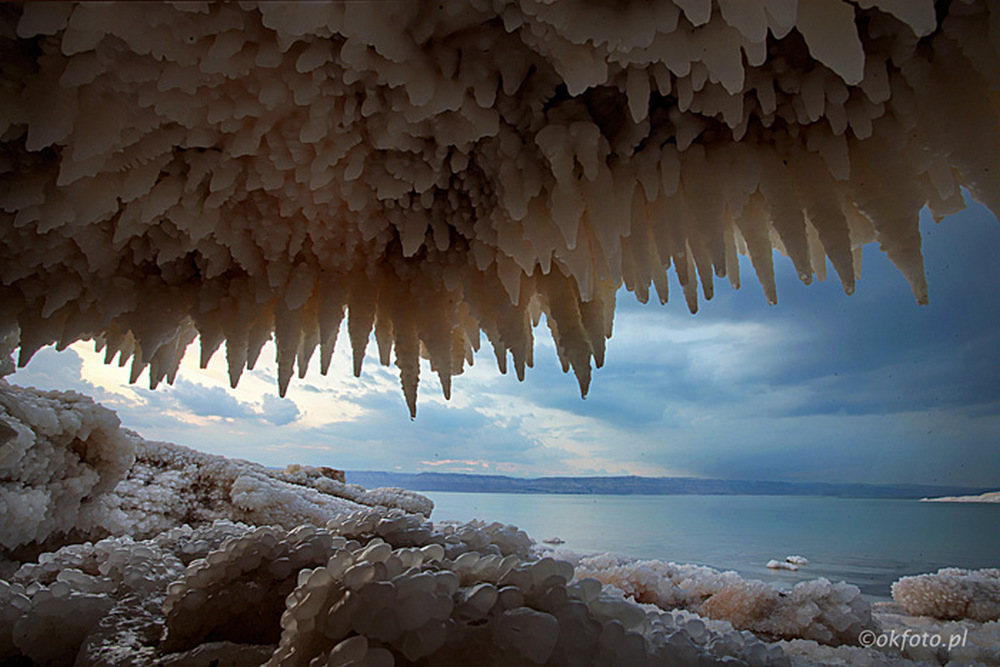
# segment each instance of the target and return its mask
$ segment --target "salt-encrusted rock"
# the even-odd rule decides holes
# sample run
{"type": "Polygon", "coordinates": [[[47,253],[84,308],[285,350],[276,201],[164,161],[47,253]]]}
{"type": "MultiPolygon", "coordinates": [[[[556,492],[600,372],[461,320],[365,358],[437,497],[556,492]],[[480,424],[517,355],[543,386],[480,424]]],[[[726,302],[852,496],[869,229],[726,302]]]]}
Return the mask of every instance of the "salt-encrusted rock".
{"type": "Polygon", "coordinates": [[[892,585],[892,598],[910,614],[920,616],[930,616],[940,619],[969,619],[983,622],[1000,620],[1000,569],[994,568],[971,570],[956,568],[942,568],[937,573],[903,577],[892,585]]]}
{"type": "Polygon", "coordinates": [[[125,475],[134,462],[137,439],[121,428],[117,415],[85,396],[74,392],[39,391],[15,386],[0,378],[0,517],[0,550],[11,550],[33,543],[40,544],[51,539],[57,542],[70,532],[86,535],[100,525],[100,519],[108,510],[108,495],[125,475]]]}
{"type": "Polygon", "coordinates": [[[858,587],[841,582],[834,584],[823,578],[799,583],[790,592],[783,592],[762,582],[744,579],[734,572],[720,572],[704,566],[680,565],[658,561],[634,561],[607,554],[582,558],[577,566],[578,576],[592,577],[640,602],[654,604],[663,609],[690,609],[710,618],[728,621],[736,628],[775,638],[806,638],[830,645],[857,644],[862,630],[876,628],[870,604],[863,599],[858,587]]]}

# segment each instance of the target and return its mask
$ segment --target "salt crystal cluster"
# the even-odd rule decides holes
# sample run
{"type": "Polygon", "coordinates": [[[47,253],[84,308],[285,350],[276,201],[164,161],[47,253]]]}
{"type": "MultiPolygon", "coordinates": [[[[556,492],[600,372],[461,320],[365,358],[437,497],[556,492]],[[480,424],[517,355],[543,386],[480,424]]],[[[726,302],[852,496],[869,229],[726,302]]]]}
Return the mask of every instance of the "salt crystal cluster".
{"type": "Polygon", "coordinates": [[[599,581],[576,577],[569,562],[534,556],[527,536],[513,527],[476,523],[438,528],[420,516],[377,507],[337,518],[322,528],[303,526],[290,530],[225,522],[176,529],[146,541],[116,538],[65,547],[22,566],[9,581],[0,581],[0,660],[22,656],[39,663],[90,665],[209,664],[213,658],[234,665],[370,664],[466,664],[471,655],[481,664],[718,664],[789,665],[781,650],[727,624],[707,622],[682,612],[649,611],[604,591],[599,581]]]}
{"type": "Polygon", "coordinates": [[[198,526],[220,520],[237,521],[257,525],[279,525],[290,529],[305,523],[321,525],[336,516],[371,506],[397,508],[429,516],[434,506],[429,499],[413,492],[390,488],[367,490],[343,482],[342,472],[306,466],[292,466],[281,472],[254,463],[207,454],[169,443],[147,441],[121,426],[113,412],[74,392],[47,392],[13,386],[0,378],[0,517],[0,557],[57,548],[75,538],[126,534],[137,539],[150,538],[181,525],[198,526]]]}
{"type": "Polygon", "coordinates": [[[642,301],[667,298],[667,271],[673,266],[691,310],[713,294],[715,276],[739,286],[738,253],[749,254],[768,301],[776,301],[772,248],[789,256],[803,282],[824,278],[828,258],[849,294],[859,276],[862,245],[875,240],[926,302],[917,214],[926,204],[938,219],[964,207],[961,189],[1000,211],[1000,128],[994,100],[1000,79],[996,8],[985,0],[684,0],[662,1],[425,0],[393,4],[391,12],[373,3],[31,3],[3,6],[0,17],[0,353],[19,348],[22,365],[42,346],[93,338],[109,362],[132,363],[132,379],[149,367],[151,385],[173,380],[187,345],[200,336],[203,364],[225,343],[232,384],[254,366],[264,341],[275,336],[281,394],[295,372],[303,376],[318,347],[320,371],[326,372],[344,316],[358,375],[373,328],[381,364],[396,363],[409,410],[415,412],[421,358],[428,359],[446,395],[486,334],[502,372],[511,362],[519,378],[532,363],[533,328],[544,314],[565,371],[573,368],[585,395],[593,366],[602,365],[618,287],[623,284],[642,301]]]}
{"type": "Polygon", "coordinates": [[[54,535],[77,530],[85,532],[107,513],[106,496],[126,475],[134,461],[137,438],[119,428],[120,422],[115,414],[87,397],[74,392],[39,391],[12,386],[0,378],[0,529],[0,553],[32,543],[40,545],[54,535]]]}
{"type": "MultiPolygon", "coordinates": [[[[31,520],[47,528],[34,531],[11,511],[2,517],[13,545],[0,545],[0,663],[107,666],[392,664],[464,665],[473,657],[478,664],[767,665],[813,664],[799,660],[871,660],[872,651],[853,648],[863,630],[878,628],[856,587],[819,580],[801,583],[788,592],[705,567],[629,561],[611,556],[556,558],[546,556],[523,530],[496,522],[434,523],[427,518],[434,504],[417,494],[397,489],[364,490],[344,483],[340,471],[299,465],[277,472],[252,463],[199,453],[174,445],[146,441],[119,427],[111,412],[76,394],[17,389],[0,380],[0,420],[12,434],[0,449],[18,441],[20,458],[5,458],[0,469],[9,499],[59,489],[64,477],[96,480],[86,498],[41,506],[31,520]]],[[[995,655],[994,623],[971,629],[974,644],[953,655],[989,663],[995,655]]],[[[967,586],[966,614],[983,607],[992,590],[967,586]]],[[[994,570],[963,574],[970,581],[998,577],[994,570]]],[[[897,600],[908,582],[897,582],[897,600]]]]}
{"type": "Polygon", "coordinates": [[[1000,621],[1000,569],[994,568],[971,570],[956,568],[942,568],[937,573],[903,577],[892,585],[892,596],[910,615],[929,616],[940,619],[969,619],[977,621],[1000,621]]]}
{"type": "Polygon", "coordinates": [[[738,629],[773,638],[802,638],[830,645],[857,644],[862,630],[877,628],[870,604],[862,598],[860,588],[843,582],[834,584],[823,578],[802,582],[786,592],[759,581],[742,579],[736,572],[721,572],[704,566],[667,563],[660,561],[634,561],[609,554],[581,558],[576,574],[595,578],[639,602],[653,604],[665,609],[687,609],[709,618],[726,620],[738,629]]]}

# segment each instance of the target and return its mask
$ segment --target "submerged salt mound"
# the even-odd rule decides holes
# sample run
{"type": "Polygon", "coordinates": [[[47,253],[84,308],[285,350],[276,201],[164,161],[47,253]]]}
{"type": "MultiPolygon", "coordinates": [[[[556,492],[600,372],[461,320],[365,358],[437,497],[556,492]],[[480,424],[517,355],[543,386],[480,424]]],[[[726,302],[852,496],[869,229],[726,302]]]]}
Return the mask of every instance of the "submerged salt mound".
{"type": "Polygon", "coordinates": [[[940,619],[969,619],[982,622],[1000,620],[1000,569],[992,568],[977,570],[969,570],[957,568],[942,568],[937,573],[903,577],[892,585],[892,598],[910,614],[920,616],[929,616],[940,619]]]}
{"type": "Polygon", "coordinates": [[[653,604],[664,609],[685,608],[710,618],[728,621],[736,628],[771,638],[804,638],[830,645],[857,644],[862,630],[877,628],[870,606],[862,597],[858,587],[841,582],[834,584],[822,578],[797,584],[791,591],[784,592],[759,581],[742,579],[736,572],[721,572],[704,566],[675,564],[658,561],[634,561],[609,554],[583,557],[577,566],[578,576],[590,576],[618,589],[638,602],[653,604]]]}
{"type": "Polygon", "coordinates": [[[668,268],[674,267],[691,310],[720,276],[739,286],[737,253],[749,254],[768,301],[776,301],[772,248],[788,254],[804,282],[825,278],[827,257],[850,293],[859,274],[861,245],[876,240],[908,280],[918,301],[926,302],[917,213],[926,204],[939,219],[964,207],[961,188],[1000,211],[1000,126],[994,100],[1000,72],[993,7],[985,0],[736,2],[732,0],[588,2],[426,0],[402,3],[388,13],[369,3],[6,4],[0,14],[4,66],[0,85],[0,358],[19,346],[22,365],[43,345],[93,338],[110,360],[132,361],[132,380],[149,366],[151,384],[173,380],[186,347],[199,335],[203,363],[225,342],[232,383],[254,365],[264,342],[275,335],[281,394],[296,371],[303,376],[318,346],[321,371],[326,372],[345,313],[358,375],[373,327],[382,364],[396,363],[410,412],[415,412],[420,357],[428,358],[446,396],[486,333],[502,372],[511,360],[519,378],[532,363],[533,327],[545,313],[563,369],[573,369],[585,395],[593,365],[602,365],[619,284],[647,301],[650,285],[666,301],[668,268]]]}
{"type": "Polygon", "coordinates": [[[71,532],[87,536],[108,511],[109,492],[123,479],[133,463],[138,439],[122,428],[116,415],[91,399],[75,392],[40,391],[13,386],[0,378],[0,532],[0,553],[33,543],[40,544],[71,532]]]}

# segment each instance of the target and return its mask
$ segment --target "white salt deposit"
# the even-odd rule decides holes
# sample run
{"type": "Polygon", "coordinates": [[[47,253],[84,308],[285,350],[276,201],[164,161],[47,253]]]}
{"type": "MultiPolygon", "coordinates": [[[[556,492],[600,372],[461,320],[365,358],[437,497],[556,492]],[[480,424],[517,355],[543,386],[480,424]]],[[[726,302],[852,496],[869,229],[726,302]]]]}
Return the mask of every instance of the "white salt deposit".
{"type": "Polygon", "coordinates": [[[937,573],[903,577],[892,585],[892,597],[911,615],[932,617],[940,619],[970,619],[978,621],[1000,621],[1000,569],[994,568],[975,570],[955,568],[942,568],[937,573]]]}
{"type": "Polygon", "coordinates": [[[793,571],[797,571],[799,568],[798,564],[787,561],[780,561],[774,559],[767,561],[766,567],[770,569],[776,569],[793,571]]]}
{"type": "MultiPolygon", "coordinates": [[[[824,278],[828,258],[848,294],[856,288],[862,245],[876,240],[909,282],[917,302],[927,302],[917,215],[927,205],[937,220],[964,207],[963,190],[1000,212],[998,11],[989,1],[698,0],[601,2],[446,0],[394,4],[391,13],[368,3],[29,3],[0,6],[0,376],[44,346],[92,339],[110,362],[131,363],[133,382],[148,367],[151,385],[173,381],[189,344],[199,337],[203,365],[224,343],[233,386],[272,336],[276,339],[279,393],[317,357],[325,374],[344,317],[358,375],[374,329],[380,363],[397,365],[409,411],[415,415],[421,358],[428,359],[446,395],[487,335],[501,371],[531,367],[534,330],[544,313],[564,370],[573,370],[585,395],[594,366],[602,366],[618,287],[667,301],[667,271],[673,266],[690,309],[713,294],[716,275],[739,285],[737,253],[747,253],[769,302],[776,301],[772,249],[788,254],[803,282],[824,278]]],[[[523,531],[496,523],[433,525],[430,500],[396,489],[365,491],[321,469],[294,467],[282,472],[143,439],[119,428],[113,413],[76,394],[19,389],[0,384],[0,661],[87,665],[468,663],[469,657],[494,664],[719,664],[902,663],[903,656],[848,645],[876,623],[856,588],[819,579],[785,591],[705,568],[600,557],[571,562],[541,557],[523,531]]],[[[944,617],[995,618],[995,572],[946,571],[898,581],[893,593],[906,608],[944,617]]],[[[985,639],[955,659],[1000,664],[985,639]]],[[[993,637],[985,622],[971,636],[993,637]]]]}
{"type": "Polygon", "coordinates": [[[594,578],[638,602],[652,604],[665,609],[689,609],[709,618],[726,620],[738,629],[773,638],[805,638],[832,645],[856,644],[862,630],[876,628],[870,606],[862,597],[857,587],[843,583],[834,584],[824,579],[798,583],[790,592],[783,592],[760,581],[746,580],[734,572],[720,572],[703,566],[674,564],[657,561],[634,561],[608,554],[583,558],[577,565],[577,575],[594,578]]]}
{"type": "MultiPolygon", "coordinates": [[[[55,520],[64,506],[50,503],[36,516],[4,515],[13,543],[0,551],[0,661],[28,659],[35,664],[118,665],[231,665],[396,664],[466,664],[471,657],[488,664],[706,664],[789,665],[852,661],[858,664],[907,664],[902,656],[854,646],[864,632],[881,629],[856,587],[821,579],[803,582],[788,591],[701,566],[625,560],[612,555],[549,557],[517,527],[479,521],[435,524],[427,519],[433,504],[417,494],[394,489],[365,490],[344,483],[335,469],[294,466],[282,471],[145,440],[120,428],[111,412],[78,395],[20,389],[0,380],[1,423],[21,438],[22,459],[6,459],[0,471],[6,493],[30,495],[48,489],[55,474],[40,451],[70,471],[111,470],[91,487],[91,496],[65,507],[86,519],[67,531],[55,520]],[[39,519],[49,528],[35,537],[19,522],[39,519]],[[130,468],[103,462],[135,459],[130,468]]],[[[907,597],[954,606],[956,584],[966,596],[961,611],[974,642],[952,656],[1000,665],[990,623],[975,622],[988,616],[998,572],[948,570],[898,581],[893,592],[905,606],[907,597]]]]}
{"type": "MultiPolygon", "coordinates": [[[[748,253],[768,301],[776,301],[772,248],[788,254],[802,280],[824,279],[828,257],[848,294],[856,288],[862,246],[875,240],[908,280],[919,303],[927,302],[917,215],[925,205],[939,219],[964,207],[962,190],[1000,211],[1000,128],[992,99],[1000,81],[995,8],[986,0],[936,3],[931,0],[679,0],[648,3],[429,0],[402,3],[389,12],[365,3],[9,4],[0,15],[5,64],[0,79],[0,360],[18,348],[22,365],[43,345],[93,339],[109,361],[131,362],[133,381],[148,366],[151,385],[173,381],[188,345],[199,337],[203,364],[225,343],[232,384],[254,365],[265,340],[276,337],[279,392],[316,359],[325,374],[345,316],[358,375],[374,328],[380,362],[397,366],[409,411],[415,413],[421,358],[428,358],[445,394],[487,336],[503,373],[511,364],[520,378],[532,363],[533,329],[544,312],[563,368],[573,370],[585,395],[593,367],[602,365],[618,287],[623,284],[642,301],[667,298],[667,271],[674,266],[689,308],[713,294],[716,275],[739,285],[737,253],[748,253]]],[[[25,497],[17,511],[32,513],[47,500],[25,497]]]]}

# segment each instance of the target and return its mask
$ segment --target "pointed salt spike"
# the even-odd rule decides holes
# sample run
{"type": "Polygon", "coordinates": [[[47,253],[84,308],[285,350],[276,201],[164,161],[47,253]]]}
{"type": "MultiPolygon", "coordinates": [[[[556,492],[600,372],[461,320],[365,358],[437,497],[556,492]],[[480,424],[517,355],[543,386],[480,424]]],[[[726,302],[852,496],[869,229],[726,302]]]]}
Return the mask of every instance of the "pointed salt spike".
{"type": "Polygon", "coordinates": [[[332,356],[336,348],[337,336],[335,335],[332,337],[324,341],[320,344],[320,375],[327,376],[332,360],[332,356]]]}
{"type": "Polygon", "coordinates": [[[393,342],[394,328],[393,322],[389,318],[382,308],[377,305],[374,329],[377,349],[378,351],[380,364],[383,366],[389,366],[391,362],[391,354],[393,342]]]}
{"type": "Polygon", "coordinates": [[[495,343],[491,339],[491,343],[494,349],[494,355],[496,359],[498,370],[502,375],[506,375],[507,371],[507,348],[500,343],[499,341],[495,343]]]}
{"type": "Polygon", "coordinates": [[[906,278],[918,303],[924,305],[929,302],[921,248],[922,241],[919,225],[919,213],[925,201],[912,168],[879,138],[875,137],[867,142],[858,142],[854,147],[852,157],[859,172],[858,177],[850,182],[853,199],[859,210],[872,221],[880,247],[906,278]],[[893,178],[890,183],[885,174],[906,175],[906,178],[893,178]]]}
{"type": "Polygon", "coordinates": [[[714,296],[714,280],[713,263],[707,250],[697,237],[693,239],[689,239],[687,255],[693,259],[702,287],[704,298],[709,302],[714,296]]]}
{"type": "Polygon", "coordinates": [[[819,235],[810,219],[806,218],[806,225],[808,245],[812,266],[815,267],[815,277],[818,282],[825,282],[827,277],[827,258],[821,241],[819,235]]]}
{"type": "Polygon", "coordinates": [[[594,360],[594,366],[599,369],[604,365],[605,351],[605,345],[603,313],[602,305],[596,300],[581,304],[580,309],[582,322],[590,343],[594,360]]]}
{"type": "Polygon", "coordinates": [[[419,381],[419,345],[415,331],[408,317],[404,316],[394,321],[394,329],[396,333],[395,347],[396,351],[396,364],[400,372],[400,381],[411,419],[415,419],[416,411],[417,392],[419,381]]]}
{"type": "MultiPolygon", "coordinates": [[[[683,193],[686,223],[685,227],[691,247],[695,252],[695,260],[703,280],[711,281],[710,275],[713,270],[725,273],[725,249],[723,239],[724,199],[720,194],[721,189],[713,174],[730,172],[720,153],[714,152],[708,155],[702,150],[694,147],[685,153],[682,163],[683,176],[680,189],[683,193]]],[[[710,285],[705,288],[706,298],[713,292],[710,285]]]]}
{"type": "MultiPolygon", "coordinates": [[[[374,290],[369,291],[366,287],[362,287],[363,292],[353,293],[349,301],[348,331],[353,353],[353,371],[355,377],[360,377],[367,346],[375,322],[375,297],[374,290]]],[[[367,282],[361,284],[354,282],[355,287],[367,286],[367,282]]]]}
{"type": "Polygon", "coordinates": [[[498,277],[506,292],[512,306],[517,306],[519,301],[521,289],[521,283],[523,274],[521,268],[513,260],[502,253],[498,251],[496,261],[497,273],[498,277]]]}
{"type": "Polygon", "coordinates": [[[587,331],[585,330],[581,308],[584,304],[573,287],[573,282],[560,276],[551,276],[544,285],[549,308],[546,318],[565,373],[572,367],[580,385],[581,396],[585,397],[589,385],[591,370],[591,360],[593,352],[587,331]]]}
{"type": "Polygon", "coordinates": [[[741,214],[735,222],[746,243],[749,255],[759,282],[770,305],[775,305],[777,301],[773,262],[773,251],[766,224],[766,211],[761,195],[757,194],[751,198],[741,214]]]}
{"type": "Polygon", "coordinates": [[[806,228],[802,205],[794,189],[791,185],[792,178],[786,167],[787,159],[783,160],[769,151],[762,151],[760,155],[761,163],[761,175],[759,191],[770,212],[772,223],[797,271],[800,279],[807,285],[811,282],[813,271],[806,236],[806,228]]]}
{"type": "Polygon", "coordinates": [[[726,251],[726,261],[725,272],[729,279],[731,287],[737,291],[740,287],[740,279],[739,262],[736,249],[735,230],[732,226],[728,226],[724,232],[724,240],[726,251]]]}
{"type": "Polygon", "coordinates": [[[345,315],[344,293],[338,284],[330,280],[323,282],[320,292],[318,316],[320,341],[321,374],[326,375],[330,365],[342,322],[345,315]]]}
{"type": "Polygon", "coordinates": [[[285,398],[287,391],[294,368],[293,364],[289,362],[278,363],[278,376],[277,380],[278,388],[278,394],[279,398],[285,398]]]}
{"type": "MultiPolygon", "coordinates": [[[[118,354],[120,341],[108,336],[103,340],[105,348],[104,364],[108,365],[112,363],[117,352],[118,354]]],[[[95,344],[95,353],[100,351],[95,344]]]]}
{"type": "Polygon", "coordinates": [[[695,28],[708,22],[711,16],[712,10],[712,0],[674,0],[674,4],[678,6],[683,10],[686,17],[695,28]]]}
{"type": "Polygon", "coordinates": [[[797,17],[797,4],[798,0],[765,0],[766,10],[769,20],[769,27],[776,38],[781,39],[794,27],[797,17]]]}
{"type": "Polygon", "coordinates": [[[43,3],[31,3],[24,6],[16,31],[17,36],[23,39],[27,39],[40,35],[54,35],[65,28],[73,9],[73,4],[69,2],[45,2],[43,3]]]}
{"type": "Polygon", "coordinates": [[[589,365],[585,367],[574,367],[574,373],[578,381],[580,389],[581,399],[586,399],[589,391],[589,386],[591,379],[591,369],[589,365]]]}
{"type": "Polygon", "coordinates": [[[296,362],[299,379],[304,379],[308,369],[309,363],[319,343],[320,338],[317,317],[317,300],[313,296],[303,309],[303,327],[299,345],[296,355],[296,362]]]}
{"type": "Polygon", "coordinates": [[[823,248],[830,259],[841,280],[845,293],[852,294],[854,290],[853,262],[849,229],[841,204],[839,192],[832,177],[819,156],[801,151],[790,157],[791,171],[795,178],[796,190],[805,207],[808,216],[819,235],[823,248]]]}
{"type": "Polygon", "coordinates": [[[37,351],[51,342],[46,340],[40,335],[43,330],[40,326],[35,335],[26,334],[24,325],[22,325],[21,332],[19,356],[18,357],[18,367],[22,368],[26,366],[37,351]]]}
{"type": "Polygon", "coordinates": [[[451,377],[449,374],[439,373],[439,379],[441,386],[443,395],[446,400],[450,400],[451,396],[451,377]]]}
{"type": "Polygon", "coordinates": [[[200,369],[206,369],[212,357],[222,344],[224,337],[223,332],[221,328],[212,327],[211,329],[202,329],[200,336],[200,369]]]}
{"type": "Polygon", "coordinates": [[[864,73],[865,56],[857,30],[854,5],[839,0],[799,0],[796,27],[802,35],[812,56],[841,77],[848,85],[856,85],[862,80],[864,73]]]}
{"type": "Polygon", "coordinates": [[[123,367],[125,360],[131,358],[136,351],[137,346],[137,342],[133,333],[129,330],[122,335],[116,345],[119,350],[119,367],[123,367]]]}
{"type": "Polygon", "coordinates": [[[669,297],[669,289],[668,285],[667,272],[666,268],[654,269],[652,273],[652,282],[658,298],[660,305],[667,305],[669,297]]]}
{"type": "MultiPolygon", "coordinates": [[[[682,288],[689,311],[692,315],[697,313],[698,309],[697,282],[689,279],[682,283],[682,288]]],[[[689,251],[677,264],[683,263],[686,268],[685,275],[694,274],[696,270],[689,251]]]]}
{"type": "Polygon", "coordinates": [[[318,336],[310,336],[308,337],[304,334],[299,346],[296,356],[296,360],[297,372],[299,379],[304,379],[306,375],[311,358],[318,345],[318,336]]]}
{"type": "Polygon", "coordinates": [[[226,340],[226,351],[229,379],[232,388],[236,389],[246,363],[247,353],[247,348],[246,335],[237,338],[231,337],[226,340]]]}
{"type": "Polygon", "coordinates": [[[302,310],[298,309],[290,312],[283,309],[276,313],[275,320],[276,360],[278,368],[278,376],[279,396],[284,398],[291,378],[294,372],[296,355],[300,347],[302,334],[302,310]]]}
{"type": "Polygon", "coordinates": [[[132,363],[130,371],[130,375],[129,384],[135,384],[146,366],[142,361],[141,347],[137,342],[135,351],[132,358],[132,363]]]}
{"type": "Polygon", "coordinates": [[[767,0],[717,0],[722,17],[728,25],[738,30],[752,43],[761,43],[766,40],[767,32],[767,19],[765,11],[767,0]]]}
{"type": "Polygon", "coordinates": [[[911,28],[917,37],[923,37],[932,33],[937,27],[937,18],[934,0],[858,0],[859,6],[864,9],[874,7],[893,15],[911,28]]]}
{"type": "Polygon", "coordinates": [[[530,353],[530,348],[529,346],[527,358],[523,358],[519,355],[514,355],[513,360],[514,361],[515,375],[520,382],[524,381],[526,365],[530,367],[531,366],[530,353]]]}
{"type": "Polygon", "coordinates": [[[271,340],[275,326],[273,310],[274,306],[273,302],[258,312],[257,316],[251,324],[248,334],[248,341],[246,369],[252,371],[255,366],[264,345],[271,340]]]}
{"type": "Polygon", "coordinates": [[[649,74],[645,71],[634,67],[627,70],[626,85],[626,91],[630,113],[635,123],[639,123],[645,119],[648,114],[650,90],[649,74]]]}

